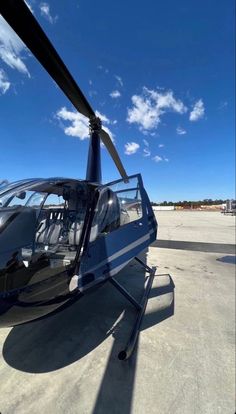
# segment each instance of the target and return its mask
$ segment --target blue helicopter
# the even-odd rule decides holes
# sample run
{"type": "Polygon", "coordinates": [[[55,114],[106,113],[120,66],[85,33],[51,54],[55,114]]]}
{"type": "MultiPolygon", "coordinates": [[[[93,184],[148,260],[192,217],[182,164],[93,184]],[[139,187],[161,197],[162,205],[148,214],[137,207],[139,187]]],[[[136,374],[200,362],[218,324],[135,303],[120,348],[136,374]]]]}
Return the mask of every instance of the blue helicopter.
{"type": "Polygon", "coordinates": [[[0,188],[0,327],[13,326],[36,320],[61,309],[106,282],[110,282],[137,308],[137,317],[127,348],[119,354],[119,359],[127,359],[133,351],[155,272],[136,256],[156,239],[157,223],[140,174],[128,176],[110,136],[102,128],[101,120],[96,116],[93,110],[49,40],[23,0],[2,0],[0,4],[0,13],[31,51],[68,98],[77,110],[89,119],[90,129],[90,138],[86,176],[85,180],[71,179],[58,177],[54,178],[28,179],[6,184],[0,188]],[[134,257],[150,273],[141,302],[137,302],[114,278],[134,257]],[[100,144],[101,140],[109,152],[122,178],[106,184],[102,184],[101,173],[100,144]]]}

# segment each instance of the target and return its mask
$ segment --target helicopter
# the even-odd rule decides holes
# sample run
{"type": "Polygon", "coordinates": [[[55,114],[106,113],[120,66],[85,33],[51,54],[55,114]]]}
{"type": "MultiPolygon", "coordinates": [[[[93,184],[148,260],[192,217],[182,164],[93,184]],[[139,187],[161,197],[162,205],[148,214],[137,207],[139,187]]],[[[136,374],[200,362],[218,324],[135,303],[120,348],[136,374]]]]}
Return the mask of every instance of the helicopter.
{"type": "Polygon", "coordinates": [[[157,223],[140,174],[128,176],[109,134],[102,128],[102,124],[34,16],[23,0],[1,0],[0,11],[3,17],[30,50],[78,111],[89,119],[90,138],[87,165],[86,178],[81,179],[59,177],[49,178],[32,178],[4,184],[0,189],[0,327],[15,326],[43,318],[62,309],[108,281],[124,295],[137,309],[137,316],[127,348],[119,354],[119,359],[127,359],[133,351],[155,273],[155,268],[150,268],[136,256],[151,244],[157,237],[157,223]],[[114,277],[134,258],[150,273],[142,298],[139,303],[114,277]],[[102,182],[100,149],[101,141],[108,150],[121,176],[118,180],[104,184],[102,182]]]}

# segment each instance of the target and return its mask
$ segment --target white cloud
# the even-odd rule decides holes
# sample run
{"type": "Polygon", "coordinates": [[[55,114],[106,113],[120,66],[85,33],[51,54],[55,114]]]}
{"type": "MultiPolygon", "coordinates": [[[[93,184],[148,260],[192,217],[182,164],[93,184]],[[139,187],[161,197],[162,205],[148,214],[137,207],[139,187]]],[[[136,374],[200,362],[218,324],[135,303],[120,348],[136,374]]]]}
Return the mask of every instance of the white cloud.
{"type": "Polygon", "coordinates": [[[100,118],[101,121],[105,123],[109,124],[112,122],[106,117],[107,116],[103,114],[96,110],[95,113],[96,116],[100,118]]]}
{"type": "Polygon", "coordinates": [[[110,93],[111,98],[117,98],[121,96],[121,93],[117,90],[115,90],[110,93]]]}
{"type": "Polygon", "coordinates": [[[102,71],[106,74],[110,73],[109,72],[109,70],[101,65],[98,65],[97,68],[102,71]]]}
{"type": "Polygon", "coordinates": [[[160,161],[163,161],[163,158],[157,155],[152,158],[156,163],[162,162],[160,161]]]}
{"type": "Polygon", "coordinates": [[[88,94],[89,94],[90,97],[96,96],[97,95],[97,91],[95,90],[89,90],[88,94]]]}
{"type": "Polygon", "coordinates": [[[48,3],[44,2],[41,2],[39,6],[41,14],[44,17],[52,24],[53,24],[57,21],[58,17],[57,14],[54,18],[51,14],[50,11],[50,7],[48,3]]]}
{"type": "Polygon", "coordinates": [[[0,57],[4,62],[6,64],[13,69],[17,69],[20,72],[29,76],[30,78],[30,74],[23,60],[23,53],[27,50],[25,45],[15,33],[13,30],[3,18],[0,14],[0,57]]]}
{"type": "Polygon", "coordinates": [[[187,109],[181,100],[176,99],[174,96],[173,91],[162,92],[153,90],[150,90],[144,86],[142,95],[133,95],[131,99],[133,104],[133,108],[128,108],[128,112],[127,121],[130,123],[136,123],[139,125],[139,129],[143,132],[153,129],[157,128],[157,127],[161,121],[161,116],[170,111],[175,112],[181,114],[185,113],[187,109]]]}
{"type": "Polygon", "coordinates": [[[219,106],[218,109],[221,110],[227,107],[228,106],[228,102],[226,101],[222,101],[219,106]]]}
{"type": "Polygon", "coordinates": [[[136,153],[140,147],[140,145],[138,143],[134,142],[127,142],[129,143],[125,144],[125,154],[130,155],[136,153]]]}
{"type": "Polygon", "coordinates": [[[143,144],[144,142],[145,148],[143,150],[143,156],[145,157],[149,157],[151,154],[151,152],[149,148],[149,142],[145,139],[143,139],[143,144]]]}
{"type": "Polygon", "coordinates": [[[145,157],[149,157],[151,155],[151,151],[147,148],[144,148],[143,151],[143,156],[145,157]]]}
{"type": "Polygon", "coordinates": [[[178,126],[176,129],[176,133],[179,135],[185,135],[187,133],[186,130],[185,131],[182,127],[178,126]]]}
{"type": "MultiPolygon", "coordinates": [[[[67,107],[63,107],[57,111],[56,116],[60,121],[65,121],[69,122],[69,126],[65,126],[63,122],[62,127],[66,135],[77,137],[82,140],[89,138],[89,120],[83,115],[76,111],[71,111],[66,108],[67,107]]],[[[106,124],[110,124],[111,122],[105,115],[100,113],[101,112],[95,111],[96,115],[100,118],[102,122],[106,124]]],[[[114,143],[114,138],[112,133],[107,126],[103,126],[103,128],[110,136],[114,143]]]]}
{"type": "Polygon", "coordinates": [[[10,83],[7,78],[6,74],[5,73],[1,68],[0,70],[0,93],[5,94],[9,88],[11,84],[10,83]]]}
{"type": "Polygon", "coordinates": [[[71,123],[68,127],[63,125],[63,127],[65,134],[71,136],[78,137],[82,140],[89,138],[89,123],[87,118],[78,112],[76,111],[71,111],[67,110],[64,106],[61,109],[57,111],[56,115],[59,120],[67,121],[71,123]]]}
{"type": "Polygon", "coordinates": [[[158,146],[159,148],[163,148],[164,146],[164,144],[159,144],[158,146]]]}
{"type": "Polygon", "coordinates": [[[192,121],[196,121],[204,116],[205,111],[204,104],[202,100],[203,99],[199,99],[195,104],[192,111],[190,113],[189,120],[192,121]]]}
{"type": "Polygon", "coordinates": [[[167,162],[169,162],[169,159],[165,157],[164,156],[164,161],[167,162]]]}
{"type": "Polygon", "coordinates": [[[121,87],[123,87],[123,81],[121,77],[117,75],[115,75],[116,80],[117,80],[121,87]]]}

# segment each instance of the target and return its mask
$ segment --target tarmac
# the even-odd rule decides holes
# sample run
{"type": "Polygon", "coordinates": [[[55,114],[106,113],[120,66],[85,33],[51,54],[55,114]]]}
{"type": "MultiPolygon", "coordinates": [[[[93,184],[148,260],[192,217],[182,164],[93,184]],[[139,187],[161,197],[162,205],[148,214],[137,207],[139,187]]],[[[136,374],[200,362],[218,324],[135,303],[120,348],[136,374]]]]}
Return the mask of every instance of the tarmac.
{"type": "MultiPolygon", "coordinates": [[[[234,414],[235,408],[235,247],[234,217],[222,215],[218,212],[182,211],[155,212],[159,223],[158,241],[139,256],[150,266],[157,266],[156,274],[149,298],[136,350],[128,361],[119,361],[117,355],[127,342],[135,317],[135,308],[110,284],[105,285],[58,314],[41,321],[22,326],[0,330],[0,414],[7,414],[65,414],[173,414],[234,414]]],[[[134,260],[116,277],[137,299],[141,297],[146,274],[134,260]]]]}

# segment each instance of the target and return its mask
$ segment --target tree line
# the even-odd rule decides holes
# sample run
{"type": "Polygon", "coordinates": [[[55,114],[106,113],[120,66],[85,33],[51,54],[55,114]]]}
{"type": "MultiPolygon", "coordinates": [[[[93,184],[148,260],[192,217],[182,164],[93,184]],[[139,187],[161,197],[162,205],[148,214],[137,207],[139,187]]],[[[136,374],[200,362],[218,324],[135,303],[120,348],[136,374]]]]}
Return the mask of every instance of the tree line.
{"type": "Polygon", "coordinates": [[[186,200],[174,202],[170,201],[164,201],[159,203],[153,202],[151,202],[152,206],[174,206],[191,207],[205,205],[210,205],[208,206],[215,205],[220,205],[227,202],[225,201],[227,200],[219,199],[214,199],[216,200],[210,199],[202,199],[204,200],[192,201],[188,201],[186,200]]]}

